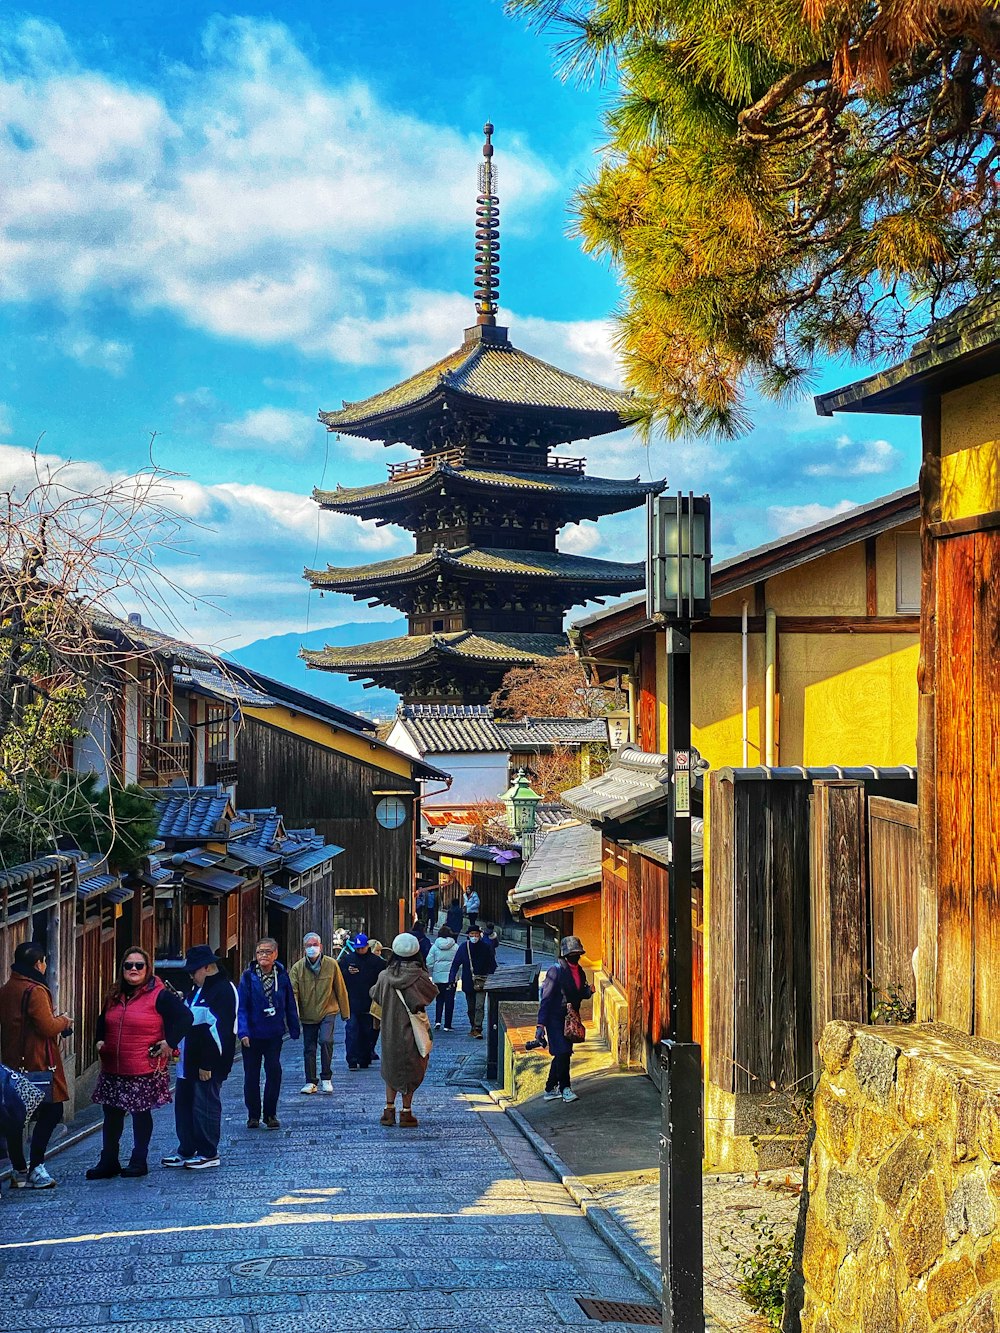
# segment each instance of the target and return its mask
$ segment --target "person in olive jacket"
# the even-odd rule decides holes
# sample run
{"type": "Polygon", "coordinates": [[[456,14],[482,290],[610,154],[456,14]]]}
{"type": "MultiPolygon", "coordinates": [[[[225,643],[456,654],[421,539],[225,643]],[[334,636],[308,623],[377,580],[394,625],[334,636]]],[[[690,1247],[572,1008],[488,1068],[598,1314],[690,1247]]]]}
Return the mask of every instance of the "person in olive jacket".
{"type": "Polygon", "coordinates": [[[303,1051],[306,1081],[300,1092],[306,1095],[333,1092],[332,1071],[335,1020],[338,1013],[348,1023],[351,1016],[351,1007],[341,969],[336,959],[324,953],[321,938],[317,932],[308,932],[303,938],[304,956],[290,967],[289,976],[303,1032],[303,1051]],[[320,1082],[317,1081],[317,1046],[320,1052],[320,1082]]]}
{"type": "Polygon", "coordinates": [[[277,960],[278,946],[274,938],[264,937],[257,942],[254,963],[244,971],[239,986],[237,1033],[243,1047],[244,1079],[244,1099],[248,1115],[247,1128],[259,1128],[262,1110],[260,1080],[262,1063],[264,1068],[263,1118],[267,1129],[278,1129],[277,1108],[282,1079],[280,1052],[285,1032],[295,1041],[300,1037],[300,1023],[293,990],[287,972],[277,960]]]}

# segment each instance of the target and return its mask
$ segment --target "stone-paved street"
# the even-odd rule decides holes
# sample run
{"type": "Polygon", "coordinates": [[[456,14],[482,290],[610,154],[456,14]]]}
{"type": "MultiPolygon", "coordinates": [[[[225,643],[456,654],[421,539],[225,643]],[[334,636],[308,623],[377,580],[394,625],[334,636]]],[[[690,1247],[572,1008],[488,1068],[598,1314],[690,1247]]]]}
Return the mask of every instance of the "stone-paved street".
{"type": "Polygon", "coordinates": [[[0,1201],[0,1330],[123,1328],[132,1333],[242,1333],[246,1330],[348,1330],[352,1333],[460,1329],[467,1333],[541,1333],[569,1326],[621,1333],[630,1325],[592,1323],[577,1307],[578,1294],[647,1303],[648,1296],[591,1228],[501,1111],[475,1085],[460,1086],[461,1058],[483,1050],[463,1029],[438,1036],[428,1081],[415,1100],[419,1129],[382,1128],[377,1122],[385,1099],[378,1070],[347,1072],[339,1023],[333,1096],[301,1097],[301,1043],[286,1043],[280,1131],[246,1130],[240,1059],[224,1091],[223,1168],[203,1173],[160,1169],[159,1157],[174,1148],[172,1107],[157,1112],[148,1178],[87,1183],[82,1173],[98,1158],[99,1140],[94,1136],[50,1160],[59,1188],[46,1192],[7,1192],[0,1201]]]}

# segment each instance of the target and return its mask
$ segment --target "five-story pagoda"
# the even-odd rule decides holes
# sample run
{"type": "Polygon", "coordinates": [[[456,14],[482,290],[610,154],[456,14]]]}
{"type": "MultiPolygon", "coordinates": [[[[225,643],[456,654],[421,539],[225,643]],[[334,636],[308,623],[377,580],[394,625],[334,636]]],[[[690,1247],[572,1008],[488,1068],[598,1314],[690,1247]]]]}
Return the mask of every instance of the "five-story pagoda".
{"type": "Polygon", "coordinates": [[[487,700],[507,670],[555,655],[567,647],[561,626],[566,609],[581,602],[642,588],[644,565],[589,558],[557,551],[556,538],[560,526],[634,508],[663,484],[586,476],[582,458],[552,455],[555,446],[620,429],[639,415],[633,398],[562,371],[515,348],[497,322],[499,229],[491,124],[487,124],[480,171],[476,235],[476,324],[465,332],[464,345],[437,363],[392,388],[319,417],[331,432],[412,446],[421,457],[389,467],[386,483],[313,492],[322,508],[404,527],[415,534],[416,553],[367,565],[305,572],[314,587],[348,593],[373,605],[390,605],[407,614],[409,632],[405,637],[302,654],[311,667],[347,673],[398,692],[406,702],[471,703],[487,700]]]}

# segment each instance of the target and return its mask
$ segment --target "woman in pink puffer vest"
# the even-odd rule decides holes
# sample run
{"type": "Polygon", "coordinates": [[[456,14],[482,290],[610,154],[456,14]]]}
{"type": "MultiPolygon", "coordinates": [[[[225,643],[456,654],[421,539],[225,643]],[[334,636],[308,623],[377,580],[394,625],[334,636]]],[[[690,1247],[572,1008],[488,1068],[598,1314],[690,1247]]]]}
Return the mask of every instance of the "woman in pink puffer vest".
{"type": "Polygon", "coordinates": [[[116,983],[107,998],[97,1026],[97,1049],[102,1067],[91,1100],[103,1107],[104,1116],[101,1157],[97,1165],[86,1172],[87,1180],[145,1176],[148,1172],[147,1158],[152,1129],[152,1110],[172,1101],[167,1068],[170,1055],[192,1024],[191,1014],[179,996],[154,975],[152,962],[145,950],[132,945],[123,956],[116,983]],[[118,1159],[126,1114],[132,1114],[133,1152],[125,1168],[118,1159]]]}

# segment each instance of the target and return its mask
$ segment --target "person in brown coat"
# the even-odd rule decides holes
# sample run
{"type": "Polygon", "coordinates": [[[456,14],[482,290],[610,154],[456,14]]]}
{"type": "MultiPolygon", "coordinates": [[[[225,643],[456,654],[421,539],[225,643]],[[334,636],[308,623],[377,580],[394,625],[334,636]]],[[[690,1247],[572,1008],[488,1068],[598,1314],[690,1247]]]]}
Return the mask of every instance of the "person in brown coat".
{"type": "Polygon", "coordinates": [[[402,1107],[399,1120],[399,1126],[412,1127],[418,1123],[411,1109],[413,1095],[424,1079],[430,1054],[420,1055],[408,1011],[425,1019],[425,1008],[437,995],[437,988],[429,975],[416,937],[405,933],[396,936],[392,946],[392,960],[371,989],[371,1014],[380,1023],[382,1044],[381,1073],[386,1086],[386,1103],[380,1123],[387,1126],[395,1124],[395,1101],[397,1094],[402,1094],[402,1107]]]}
{"type": "Polygon", "coordinates": [[[52,1070],[52,1101],[44,1101],[38,1110],[31,1139],[29,1160],[25,1160],[22,1134],[6,1136],[6,1147],[13,1169],[13,1188],[48,1189],[56,1184],[44,1166],[45,1154],[55,1128],[63,1120],[64,1108],[69,1096],[58,1040],[61,1035],[72,1030],[69,1016],[54,1013],[46,979],[47,955],[42,945],[28,942],[15,948],[11,977],[0,989],[0,1060],[15,1070],[34,1072],[52,1070]]]}

